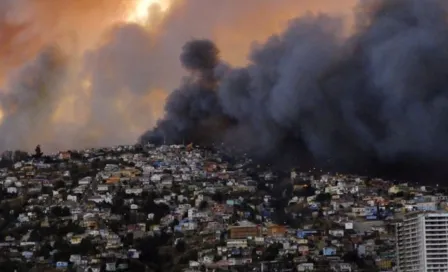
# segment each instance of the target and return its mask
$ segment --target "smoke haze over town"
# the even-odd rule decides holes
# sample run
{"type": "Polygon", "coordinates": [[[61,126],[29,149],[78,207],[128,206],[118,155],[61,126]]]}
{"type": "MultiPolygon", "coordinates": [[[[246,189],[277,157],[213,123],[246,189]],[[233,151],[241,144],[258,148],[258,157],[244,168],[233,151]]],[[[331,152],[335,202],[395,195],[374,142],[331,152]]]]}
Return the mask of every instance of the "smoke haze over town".
{"type": "Polygon", "coordinates": [[[160,5],[144,6],[141,13],[141,1],[114,0],[100,1],[10,1],[2,1],[0,8],[0,86],[2,121],[0,128],[0,149],[31,149],[38,143],[51,150],[130,143],[136,140],[173,143],[222,144],[261,159],[267,159],[283,164],[299,162],[345,170],[378,173],[413,169],[415,175],[433,174],[434,178],[443,176],[447,157],[448,119],[448,30],[446,1],[389,0],[355,1],[308,0],[184,1],[160,1],[160,5]],[[71,8],[57,8],[66,4],[71,8]]]}

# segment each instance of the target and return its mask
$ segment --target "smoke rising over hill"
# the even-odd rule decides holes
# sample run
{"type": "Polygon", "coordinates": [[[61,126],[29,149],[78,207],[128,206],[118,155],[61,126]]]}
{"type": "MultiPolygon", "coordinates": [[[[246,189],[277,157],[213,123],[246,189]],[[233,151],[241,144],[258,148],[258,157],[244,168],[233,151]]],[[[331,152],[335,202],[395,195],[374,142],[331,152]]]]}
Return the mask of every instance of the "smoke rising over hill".
{"type": "Polygon", "coordinates": [[[164,11],[156,6],[148,7],[150,18],[138,24],[127,19],[139,0],[20,0],[3,0],[0,6],[0,149],[24,149],[31,151],[39,143],[47,151],[133,142],[146,129],[150,130],[142,136],[141,141],[213,143],[283,163],[297,157],[302,161],[358,170],[402,167],[408,170],[410,161],[417,171],[426,166],[438,173],[447,160],[446,96],[448,63],[447,4],[440,0],[425,1],[375,0],[362,1],[353,11],[355,16],[345,16],[354,6],[355,0],[226,0],[171,0],[168,9],[164,11]],[[294,18],[287,28],[283,24],[294,18]]]}
{"type": "Polygon", "coordinates": [[[247,64],[246,55],[251,42],[263,39],[281,30],[289,19],[309,11],[343,12],[349,10],[355,0],[343,0],[336,3],[332,0],[226,0],[152,0],[164,5],[141,6],[148,0],[1,0],[0,8],[0,151],[7,149],[23,149],[31,152],[40,143],[46,152],[68,149],[129,143],[133,143],[143,131],[153,126],[158,118],[162,116],[166,96],[175,88],[186,73],[179,65],[178,58],[183,44],[195,37],[212,39],[221,50],[221,56],[234,65],[247,64]],[[58,58],[54,66],[48,65],[51,58],[58,58]]]}
{"type": "Polygon", "coordinates": [[[218,60],[218,51],[213,42],[205,40],[191,41],[184,46],[180,61],[192,74],[168,98],[165,108],[166,114],[156,127],[143,135],[141,141],[166,141],[172,143],[184,141],[224,143],[241,151],[276,160],[291,156],[325,165],[335,166],[339,169],[384,171],[397,170],[433,172],[438,175],[445,170],[439,165],[448,161],[448,51],[448,1],[397,0],[367,1],[355,9],[354,31],[349,35],[344,34],[343,22],[340,18],[322,14],[309,14],[293,20],[283,33],[271,36],[264,44],[255,44],[251,52],[249,64],[241,68],[232,68],[218,60]]]}

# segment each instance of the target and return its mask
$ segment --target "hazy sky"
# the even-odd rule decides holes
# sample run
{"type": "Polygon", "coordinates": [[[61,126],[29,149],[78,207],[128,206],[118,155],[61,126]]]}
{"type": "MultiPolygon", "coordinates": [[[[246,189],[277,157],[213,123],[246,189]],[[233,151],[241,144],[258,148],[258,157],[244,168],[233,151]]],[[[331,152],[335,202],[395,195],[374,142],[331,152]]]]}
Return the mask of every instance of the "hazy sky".
{"type": "Polygon", "coordinates": [[[324,12],[345,16],[351,13],[356,0],[183,0],[166,1],[150,6],[149,0],[2,0],[0,5],[0,103],[3,118],[0,127],[0,150],[17,148],[31,150],[39,143],[48,151],[125,143],[134,143],[141,133],[154,125],[156,120],[163,115],[163,107],[166,95],[178,86],[184,74],[179,62],[179,56],[184,43],[195,38],[208,38],[215,41],[225,61],[235,66],[247,64],[247,54],[254,42],[263,42],[271,35],[284,29],[290,19],[311,12],[324,12]]]}

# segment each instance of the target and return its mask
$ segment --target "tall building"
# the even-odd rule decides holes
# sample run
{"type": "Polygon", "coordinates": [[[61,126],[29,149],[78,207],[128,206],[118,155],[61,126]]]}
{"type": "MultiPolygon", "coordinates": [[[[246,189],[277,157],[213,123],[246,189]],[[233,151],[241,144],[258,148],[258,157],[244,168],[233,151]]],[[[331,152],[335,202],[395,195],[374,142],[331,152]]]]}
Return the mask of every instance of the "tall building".
{"type": "Polygon", "coordinates": [[[406,215],[403,221],[396,225],[397,266],[399,272],[435,272],[448,271],[448,212],[414,212],[406,215]]]}

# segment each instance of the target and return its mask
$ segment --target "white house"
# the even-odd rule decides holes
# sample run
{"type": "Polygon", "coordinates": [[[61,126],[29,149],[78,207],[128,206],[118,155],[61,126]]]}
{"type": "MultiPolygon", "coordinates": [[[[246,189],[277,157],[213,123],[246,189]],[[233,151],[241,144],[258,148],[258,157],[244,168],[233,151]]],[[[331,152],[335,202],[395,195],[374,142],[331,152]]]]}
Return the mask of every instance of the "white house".
{"type": "Polygon", "coordinates": [[[85,177],[80,180],[78,182],[79,185],[89,185],[91,183],[92,179],[92,177],[85,177]]]}

